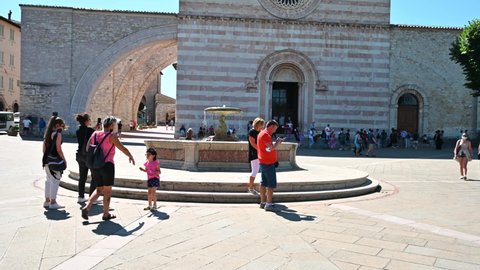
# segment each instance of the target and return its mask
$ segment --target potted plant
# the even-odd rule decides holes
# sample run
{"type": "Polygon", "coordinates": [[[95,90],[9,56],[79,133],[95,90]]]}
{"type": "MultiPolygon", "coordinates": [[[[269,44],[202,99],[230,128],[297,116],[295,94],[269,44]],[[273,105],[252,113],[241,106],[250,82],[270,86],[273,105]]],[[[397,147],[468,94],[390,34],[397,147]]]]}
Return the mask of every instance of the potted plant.
{"type": "Polygon", "coordinates": [[[10,136],[16,136],[18,135],[19,127],[20,126],[15,125],[14,126],[10,126],[7,133],[10,136]]]}

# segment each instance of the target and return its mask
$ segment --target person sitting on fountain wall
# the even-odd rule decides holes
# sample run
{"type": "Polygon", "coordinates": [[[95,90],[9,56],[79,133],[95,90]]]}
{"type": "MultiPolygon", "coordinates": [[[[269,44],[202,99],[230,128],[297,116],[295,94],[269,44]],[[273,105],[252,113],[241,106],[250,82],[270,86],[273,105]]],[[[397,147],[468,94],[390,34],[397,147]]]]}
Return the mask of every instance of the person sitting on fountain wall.
{"type": "Polygon", "coordinates": [[[266,125],[266,128],[261,131],[258,136],[257,143],[258,155],[262,179],[260,189],[260,200],[261,198],[260,208],[262,208],[266,211],[276,211],[272,202],[273,196],[273,190],[277,187],[276,168],[278,165],[276,147],[282,143],[284,139],[279,137],[274,142],[272,139],[272,134],[274,134],[278,128],[278,123],[274,120],[269,120],[266,125]]]}
{"type": "Polygon", "coordinates": [[[201,139],[205,137],[205,128],[201,126],[199,129],[198,136],[197,134],[198,139],[201,139]]]}
{"type": "Polygon", "coordinates": [[[185,139],[188,140],[192,140],[193,138],[193,130],[194,129],[190,128],[187,130],[186,137],[185,139]]]}
{"type": "Polygon", "coordinates": [[[182,136],[186,134],[186,130],[184,125],[182,125],[179,130],[179,132],[182,136]]]}
{"type": "Polygon", "coordinates": [[[215,131],[213,125],[210,126],[208,132],[209,130],[209,136],[214,136],[215,135],[215,131]]]}

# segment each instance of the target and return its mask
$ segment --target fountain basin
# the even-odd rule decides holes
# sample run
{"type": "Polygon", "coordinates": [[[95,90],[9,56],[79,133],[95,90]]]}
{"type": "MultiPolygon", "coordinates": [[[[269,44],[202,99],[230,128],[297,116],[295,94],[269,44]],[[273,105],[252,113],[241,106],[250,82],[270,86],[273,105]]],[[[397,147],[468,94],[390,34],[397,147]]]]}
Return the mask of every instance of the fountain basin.
{"type": "MultiPolygon", "coordinates": [[[[145,144],[147,148],[152,147],[156,149],[157,153],[157,157],[161,162],[161,167],[191,171],[218,171],[247,172],[251,170],[248,158],[248,142],[201,141],[179,140],[145,140],[145,144]]],[[[295,170],[300,169],[296,162],[296,151],[299,144],[284,142],[277,149],[277,158],[279,162],[279,166],[278,170],[295,170]]]]}

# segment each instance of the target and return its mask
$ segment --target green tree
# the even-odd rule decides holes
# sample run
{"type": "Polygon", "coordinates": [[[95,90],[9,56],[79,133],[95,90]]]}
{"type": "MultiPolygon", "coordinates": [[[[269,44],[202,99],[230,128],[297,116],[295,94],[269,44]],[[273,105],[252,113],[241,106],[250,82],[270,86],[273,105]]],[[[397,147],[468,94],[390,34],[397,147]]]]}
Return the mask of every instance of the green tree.
{"type": "Polygon", "coordinates": [[[457,38],[450,49],[450,59],[461,65],[466,80],[465,87],[471,89],[473,97],[480,96],[480,19],[474,19],[466,26],[457,38]]]}

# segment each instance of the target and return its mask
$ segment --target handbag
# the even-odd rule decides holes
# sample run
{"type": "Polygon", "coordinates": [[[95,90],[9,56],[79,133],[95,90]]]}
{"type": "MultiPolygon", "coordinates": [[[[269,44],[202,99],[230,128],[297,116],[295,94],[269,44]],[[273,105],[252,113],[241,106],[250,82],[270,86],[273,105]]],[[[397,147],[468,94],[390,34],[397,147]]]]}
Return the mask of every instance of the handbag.
{"type": "Polygon", "coordinates": [[[64,160],[59,156],[54,156],[48,155],[47,158],[47,164],[49,169],[55,171],[62,171],[66,170],[66,165],[64,160]]]}
{"type": "Polygon", "coordinates": [[[52,143],[50,147],[48,157],[47,155],[46,161],[47,165],[50,170],[63,172],[66,168],[66,164],[64,160],[59,156],[57,151],[57,155],[53,155],[53,150],[55,146],[56,148],[56,141],[58,133],[53,137],[52,143]]]}
{"type": "Polygon", "coordinates": [[[113,144],[106,155],[105,156],[102,150],[101,145],[106,138],[109,137],[110,133],[109,131],[104,137],[100,143],[97,142],[96,133],[94,136],[93,134],[94,140],[94,144],[91,144],[87,152],[86,160],[86,164],[88,168],[93,169],[99,169],[104,167],[105,165],[105,160],[114,146],[113,144]]]}

